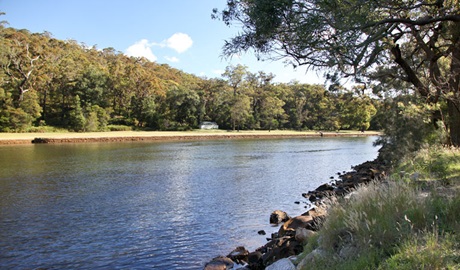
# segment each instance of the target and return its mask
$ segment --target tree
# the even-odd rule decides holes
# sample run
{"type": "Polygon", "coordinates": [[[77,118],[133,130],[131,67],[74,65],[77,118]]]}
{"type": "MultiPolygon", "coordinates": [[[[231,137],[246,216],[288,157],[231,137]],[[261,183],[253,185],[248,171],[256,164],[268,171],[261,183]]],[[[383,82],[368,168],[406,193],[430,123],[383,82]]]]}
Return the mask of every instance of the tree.
{"type": "Polygon", "coordinates": [[[355,97],[349,93],[344,93],[340,99],[344,102],[343,103],[340,113],[341,128],[349,129],[362,130],[362,131],[367,130],[370,126],[370,122],[372,118],[376,113],[376,110],[370,99],[367,97],[363,97],[359,98],[355,97]]]}
{"type": "Polygon", "coordinates": [[[295,66],[302,65],[317,68],[326,68],[345,76],[351,76],[358,82],[369,84],[383,78],[409,83],[412,89],[428,104],[446,102],[448,107],[448,127],[450,131],[450,140],[453,145],[460,146],[460,3],[456,0],[404,0],[398,1],[378,0],[228,0],[226,9],[221,12],[214,10],[214,18],[220,17],[227,24],[242,24],[242,31],[224,44],[224,54],[230,56],[252,48],[259,57],[266,56],[270,58],[285,58],[295,66]]]}
{"type": "Polygon", "coordinates": [[[198,108],[200,101],[198,94],[194,91],[184,87],[179,87],[168,91],[166,101],[169,106],[169,118],[176,129],[190,129],[194,127],[198,126],[197,119],[198,119],[197,114],[198,108]]]}
{"type": "Polygon", "coordinates": [[[247,120],[250,115],[250,100],[248,96],[242,95],[236,95],[238,96],[234,96],[232,101],[232,105],[230,109],[230,115],[232,122],[232,126],[233,130],[238,129],[238,131],[240,130],[247,120]]]}
{"type": "Polygon", "coordinates": [[[81,102],[79,97],[77,94],[74,99],[74,105],[72,110],[70,111],[69,116],[69,122],[70,128],[74,130],[75,131],[85,131],[86,119],[84,115],[81,106],[81,102]]]}
{"type": "Polygon", "coordinates": [[[31,76],[36,66],[36,62],[40,57],[39,55],[35,55],[31,51],[27,33],[26,34],[15,32],[9,41],[11,42],[7,52],[5,52],[7,60],[3,67],[4,72],[10,79],[12,87],[16,90],[14,94],[14,102],[16,107],[24,100],[24,94],[30,90],[31,82],[31,76]]]}
{"type": "Polygon", "coordinates": [[[235,96],[240,93],[242,88],[243,88],[245,80],[245,78],[248,74],[247,67],[239,64],[236,66],[227,66],[225,71],[222,75],[223,77],[228,79],[228,84],[232,87],[234,96],[235,96]]]}

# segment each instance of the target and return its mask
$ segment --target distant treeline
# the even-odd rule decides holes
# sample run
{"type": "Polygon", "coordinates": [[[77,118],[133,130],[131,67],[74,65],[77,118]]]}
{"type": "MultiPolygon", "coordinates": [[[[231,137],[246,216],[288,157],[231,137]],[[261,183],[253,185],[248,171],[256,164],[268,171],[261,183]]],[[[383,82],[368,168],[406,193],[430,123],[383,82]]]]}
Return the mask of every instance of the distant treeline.
{"type": "Polygon", "coordinates": [[[346,91],[328,91],[324,86],[295,83],[274,83],[274,75],[262,72],[250,73],[245,66],[228,66],[221,79],[201,78],[173,68],[165,64],[160,64],[141,58],[129,57],[111,48],[99,49],[82,45],[72,40],[57,40],[48,33],[35,33],[0,26],[0,132],[38,131],[51,126],[77,131],[99,131],[132,129],[163,130],[185,130],[197,128],[201,121],[215,121],[222,129],[285,129],[308,130],[368,129],[373,124],[373,128],[379,128],[378,121],[373,121],[380,103],[361,93],[346,91]]]}

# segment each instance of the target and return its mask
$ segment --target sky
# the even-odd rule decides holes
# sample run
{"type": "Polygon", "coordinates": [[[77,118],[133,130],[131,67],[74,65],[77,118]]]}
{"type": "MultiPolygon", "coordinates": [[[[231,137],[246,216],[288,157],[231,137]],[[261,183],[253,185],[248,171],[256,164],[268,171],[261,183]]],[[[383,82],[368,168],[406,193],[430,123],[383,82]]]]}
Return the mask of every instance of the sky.
{"type": "Polygon", "coordinates": [[[211,19],[212,8],[225,9],[226,0],[38,0],[0,0],[0,11],[5,13],[0,19],[8,22],[7,26],[19,29],[26,29],[33,33],[50,32],[54,38],[65,40],[74,40],[87,46],[103,49],[111,47],[118,51],[130,56],[141,56],[161,64],[166,64],[185,72],[208,78],[220,78],[227,66],[241,64],[247,66],[249,71],[253,73],[260,71],[275,74],[275,81],[287,83],[295,80],[302,83],[323,84],[324,80],[316,71],[307,71],[305,67],[293,68],[282,61],[258,61],[254,55],[250,52],[235,56],[229,59],[222,56],[222,47],[225,41],[236,35],[241,29],[236,26],[228,27],[221,21],[211,19]]]}

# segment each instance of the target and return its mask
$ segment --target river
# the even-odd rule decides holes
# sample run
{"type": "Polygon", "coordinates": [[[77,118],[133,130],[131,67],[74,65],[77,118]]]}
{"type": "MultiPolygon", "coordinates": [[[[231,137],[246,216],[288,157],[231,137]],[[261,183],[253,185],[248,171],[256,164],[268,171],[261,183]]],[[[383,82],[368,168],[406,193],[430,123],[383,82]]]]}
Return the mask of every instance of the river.
{"type": "Polygon", "coordinates": [[[269,234],[278,230],[268,223],[272,210],[280,209],[294,216],[305,210],[306,200],[300,195],[328,181],[339,172],[351,170],[351,166],[376,158],[378,149],[372,145],[375,137],[356,138],[252,139],[169,142],[59,144],[0,146],[0,269],[202,269],[205,263],[216,256],[228,254],[232,249],[240,245],[252,250],[266,243],[266,236],[258,235],[258,230],[264,230],[269,234]]]}

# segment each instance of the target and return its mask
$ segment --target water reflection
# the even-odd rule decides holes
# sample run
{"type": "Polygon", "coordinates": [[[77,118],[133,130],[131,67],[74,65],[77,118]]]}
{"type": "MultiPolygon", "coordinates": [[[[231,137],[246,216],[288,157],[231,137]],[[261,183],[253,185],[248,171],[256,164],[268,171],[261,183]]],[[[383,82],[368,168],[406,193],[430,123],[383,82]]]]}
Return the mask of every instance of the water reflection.
{"type": "Polygon", "coordinates": [[[11,146],[0,147],[0,252],[0,268],[94,269],[136,268],[173,269],[200,269],[206,261],[214,256],[225,254],[240,244],[253,249],[265,243],[265,238],[257,234],[257,230],[276,231],[267,221],[272,210],[281,209],[293,215],[301,213],[304,206],[292,203],[301,198],[301,194],[329,180],[329,176],[338,171],[349,170],[350,166],[375,158],[378,150],[371,146],[373,138],[323,138],[319,139],[209,141],[165,143],[79,144],[11,146]]]}

